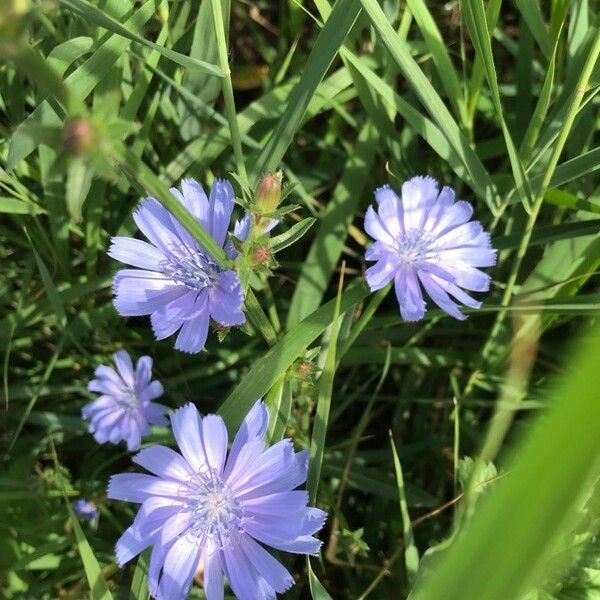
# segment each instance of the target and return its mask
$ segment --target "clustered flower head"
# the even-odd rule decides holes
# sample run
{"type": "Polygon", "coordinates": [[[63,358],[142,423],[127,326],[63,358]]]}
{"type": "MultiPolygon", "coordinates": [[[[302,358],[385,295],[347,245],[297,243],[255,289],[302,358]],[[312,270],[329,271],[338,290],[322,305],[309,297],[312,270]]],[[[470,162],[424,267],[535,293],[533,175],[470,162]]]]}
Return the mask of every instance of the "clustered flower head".
{"type": "Polygon", "coordinates": [[[414,177],[403,184],[401,199],[388,185],[377,189],[375,193],[377,208],[369,207],[365,219],[365,230],[375,241],[367,250],[365,259],[376,263],[366,271],[367,282],[372,291],[381,289],[393,280],[402,318],[408,321],[417,321],[425,315],[426,307],[422,290],[446,313],[460,320],[467,318],[459,309],[459,304],[478,309],[481,303],[470,296],[463,289],[480,292],[489,290],[491,277],[478,268],[493,266],[496,261],[496,251],[491,247],[490,236],[477,221],[470,221],[474,208],[463,200],[455,201],[455,192],[445,185],[440,192],[437,181],[430,177],[414,177]]]}
{"type": "Polygon", "coordinates": [[[113,354],[116,369],[102,364],[95,369],[95,379],[91,380],[86,388],[90,391],[102,394],[82,409],[82,417],[89,422],[89,430],[99,444],[108,442],[115,444],[126,440],[128,451],[134,451],[140,447],[141,438],[149,432],[149,425],[166,425],[168,421],[165,415],[166,407],[152,401],[163,395],[163,385],[157,380],[152,381],[152,358],[144,355],[138,359],[135,369],[129,355],[124,349],[113,354]]]}
{"type": "Polygon", "coordinates": [[[308,492],[296,488],[306,481],[309,454],[307,450],[295,453],[290,440],[284,439],[267,449],[264,439],[268,426],[268,410],[262,402],[257,402],[247,415],[228,452],[228,434],[223,420],[217,415],[200,416],[194,405],[190,403],[176,410],[171,417],[173,431],[180,453],[159,444],[144,449],[132,459],[153,474],[126,473],[113,476],[108,487],[108,498],[141,504],[133,523],[116,543],[117,562],[122,565],[146,549],[152,547],[148,576],[150,593],[159,600],[184,600],[198,567],[202,564],[205,592],[208,600],[223,599],[223,575],[239,599],[271,599],[293,585],[294,581],[288,570],[262,546],[267,545],[282,551],[303,554],[316,554],[322,543],[312,535],[322,527],[327,514],[318,509],[307,507],[308,492]]]}
{"type": "MultiPolygon", "coordinates": [[[[178,331],[175,348],[184,352],[197,353],[205,347],[211,317],[220,326],[229,327],[244,324],[243,293],[236,271],[223,269],[198,241],[155,198],[147,198],[133,215],[134,221],[150,242],[126,237],[113,237],[109,256],[137,268],[120,270],[114,278],[115,306],[120,314],[126,316],[150,315],[152,327],[157,340],[165,339],[178,331]]],[[[226,246],[226,238],[234,205],[234,191],[227,180],[216,180],[212,186],[209,199],[200,184],[191,179],[182,180],[182,190],[171,189],[171,192],[196,219],[221,247],[226,246]]]]}

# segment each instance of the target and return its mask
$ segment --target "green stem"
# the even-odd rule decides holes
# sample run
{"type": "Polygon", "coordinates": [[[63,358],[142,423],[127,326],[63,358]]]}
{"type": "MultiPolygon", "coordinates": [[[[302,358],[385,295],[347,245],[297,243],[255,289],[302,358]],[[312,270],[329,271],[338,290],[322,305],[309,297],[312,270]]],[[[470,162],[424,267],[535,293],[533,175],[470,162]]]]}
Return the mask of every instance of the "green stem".
{"type": "Polygon", "coordinates": [[[487,360],[503,325],[514,290],[521,264],[528,248],[530,239],[542,205],[545,194],[549,186],[573,124],[600,51],[600,33],[597,33],[592,49],[585,64],[574,91],[571,104],[558,137],[528,218],[524,234],[518,247],[513,266],[507,282],[501,302],[501,306],[489,337],[481,353],[477,367],[472,373],[465,388],[463,396],[468,396],[471,392],[480,368],[487,360]]]}
{"type": "Polygon", "coordinates": [[[260,332],[269,345],[272,346],[277,342],[277,335],[273,327],[273,326],[264,312],[253,291],[249,286],[246,292],[245,307],[245,311],[250,321],[260,332]]]}
{"type": "Polygon", "coordinates": [[[222,79],[222,89],[226,112],[229,125],[232,144],[238,172],[244,184],[249,187],[248,177],[246,171],[242,147],[241,136],[239,128],[235,104],[231,73],[229,66],[227,43],[225,33],[225,29],[221,5],[221,0],[211,0],[212,9],[215,26],[220,67],[224,75],[222,79]]]}

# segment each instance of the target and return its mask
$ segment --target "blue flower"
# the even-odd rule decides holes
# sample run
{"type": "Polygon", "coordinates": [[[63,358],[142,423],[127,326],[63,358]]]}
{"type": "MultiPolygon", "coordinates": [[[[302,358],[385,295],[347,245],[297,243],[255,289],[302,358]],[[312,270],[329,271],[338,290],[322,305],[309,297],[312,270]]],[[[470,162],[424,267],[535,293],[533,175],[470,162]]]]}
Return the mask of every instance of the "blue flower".
{"type": "MultiPolygon", "coordinates": [[[[155,199],[148,197],[134,214],[134,221],[151,243],[129,237],[114,237],[108,253],[111,257],[137,268],[120,270],[114,277],[115,307],[122,316],[140,316],[149,314],[156,339],[163,339],[179,331],[174,348],[185,352],[196,353],[203,349],[207,338],[210,318],[226,327],[243,324],[246,320],[242,309],[244,297],[236,271],[222,269],[186,229],[155,199]]],[[[182,180],[182,192],[171,188],[171,192],[211,235],[220,246],[224,246],[234,204],[234,191],[227,180],[216,180],[211,188],[209,200],[196,180],[182,180]]]]}
{"type": "Polygon", "coordinates": [[[109,498],[142,504],[133,523],[116,543],[116,553],[118,564],[122,565],[152,545],[148,577],[150,593],[159,600],[181,600],[185,598],[197,569],[202,565],[207,600],[223,599],[223,574],[239,599],[273,598],[293,585],[293,577],[262,545],[271,546],[282,551],[304,554],[316,554],[322,543],[312,535],[322,527],[327,514],[318,509],[307,507],[308,492],[294,489],[307,480],[308,450],[295,453],[290,440],[285,439],[267,449],[264,440],[268,425],[268,410],[262,402],[257,402],[247,415],[228,452],[228,434],[223,420],[217,415],[200,416],[194,405],[190,403],[177,410],[171,417],[173,430],[180,452],[158,445],[143,449],[133,460],[153,474],[125,473],[112,476],[107,492],[109,498]]]}
{"type": "Polygon", "coordinates": [[[99,511],[97,507],[94,502],[84,499],[78,499],[73,503],[73,507],[77,515],[83,519],[87,521],[91,521],[95,519],[99,516],[99,511]]]}
{"type": "Polygon", "coordinates": [[[99,444],[108,442],[115,444],[126,440],[128,450],[133,451],[139,449],[142,436],[149,432],[149,425],[167,425],[168,421],[165,415],[167,408],[160,404],[151,401],[163,395],[163,385],[158,381],[151,381],[152,373],[152,358],[148,356],[140,357],[134,370],[131,358],[125,350],[114,353],[114,360],[117,370],[105,365],[98,366],[95,370],[95,378],[88,383],[87,390],[103,394],[82,408],[82,417],[90,421],[89,430],[99,444]]]}
{"type": "MultiPolygon", "coordinates": [[[[239,241],[246,241],[249,235],[252,221],[252,213],[246,213],[242,219],[235,221],[233,234],[239,241]]],[[[265,235],[270,232],[273,228],[279,224],[279,219],[268,219],[266,225],[262,229],[261,234],[265,235]]]]}
{"type": "Polygon", "coordinates": [[[474,208],[463,200],[455,201],[455,192],[447,186],[439,190],[437,182],[432,177],[413,177],[402,185],[402,200],[388,185],[375,190],[377,209],[369,207],[365,219],[365,231],[376,241],[366,250],[365,259],[376,263],[366,270],[367,283],[372,291],[383,288],[393,280],[402,318],[408,321],[416,321],[422,318],[426,310],[422,290],[444,311],[461,321],[467,317],[459,310],[459,304],[478,309],[481,304],[466,293],[463,289],[480,292],[489,290],[491,277],[477,268],[493,266],[496,262],[496,251],[491,247],[490,236],[477,221],[470,221],[474,208]]]}

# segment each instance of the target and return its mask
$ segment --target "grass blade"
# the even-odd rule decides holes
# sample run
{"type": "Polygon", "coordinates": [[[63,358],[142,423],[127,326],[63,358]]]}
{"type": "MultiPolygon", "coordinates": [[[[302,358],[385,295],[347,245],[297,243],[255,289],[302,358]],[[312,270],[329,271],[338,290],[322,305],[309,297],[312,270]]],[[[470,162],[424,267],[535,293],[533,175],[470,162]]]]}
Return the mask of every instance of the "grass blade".
{"type": "Polygon", "coordinates": [[[201,60],[186,56],[155,43],[138,34],[89,3],[85,0],[59,0],[59,2],[74,11],[78,13],[86,20],[106,29],[114,34],[121,36],[131,41],[139,43],[159,52],[164,57],[184,67],[200,71],[219,77],[223,77],[223,73],[221,69],[216,66],[201,60]]]}
{"type": "MultiPolygon", "coordinates": [[[[218,412],[223,418],[230,432],[235,432],[248,411],[257,399],[263,397],[281,376],[306,349],[333,321],[337,300],[332,300],[312,313],[283,336],[263,357],[256,361],[240,382],[229,395],[221,406],[218,412]]],[[[347,312],[370,293],[364,283],[360,281],[350,287],[341,295],[340,313],[347,312]]]]}
{"type": "Polygon", "coordinates": [[[404,43],[393,29],[376,0],[361,0],[363,7],[386,47],[411,86],[435,122],[445,135],[449,142],[465,164],[471,179],[471,184],[475,190],[479,185],[485,200],[495,213],[498,208],[500,202],[497,191],[489,175],[482,166],[479,160],[474,160],[468,142],[460,130],[457,124],[430,82],[410,54],[404,43]]]}
{"type": "Polygon", "coordinates": [[[360,11],[360,5],[358,0],[337,0],[329,17],[317,38],[303,68],[302,77],[292,92],[284,113],[256,161],[253,173],[255,178],[264,172],[271,171],[277,169],[299,126],[308,106],[325,74],[349,31],[353,25],[360,11]]]}
{"type": "Polygon", "coordinates": [[[519,598],[542,579],[557,541],[576,524],[582,500],[599,474],[600,438],[597,433],[597,424],[600,420],[600,407],[596,391],[600,385],[600,372],[597,366],[597,357],[600,353],[600,328],[597,324],[583,345],[578,348],[565,375],[556,385],[549,395],[552,399],[551,407],[534,425],[527,437],[514,448],[506,465],[507,476],[500,480],[486,497],[481,498],[471,521],[465,526],[429,575],[422,580],[412,594],[414,600],[437,598],[476,600],[483,598],[519,598]]]}

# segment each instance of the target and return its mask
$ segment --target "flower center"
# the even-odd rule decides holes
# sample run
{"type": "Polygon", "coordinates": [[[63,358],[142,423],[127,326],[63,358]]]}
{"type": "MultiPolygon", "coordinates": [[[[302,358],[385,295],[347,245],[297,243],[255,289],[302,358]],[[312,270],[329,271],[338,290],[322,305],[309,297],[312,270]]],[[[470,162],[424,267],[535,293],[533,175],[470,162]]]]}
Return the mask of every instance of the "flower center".
{"type": "Polygon", "coordinates": [[[190,494],[188,502],[188,509],[191,513],[191,523],[189,532],[196,540],[200,544],[210,552],[227,547],[233,537],[244,531],[244,516],[242,507],[235,497],[229,486],[224,482],[218,474],[212,472],[207,475],[201,473],[193,480],[194,491],[190,494]]]}
{"type": "Polygon", "coordinates": [[[407,266],[411,266],[425,259],[431,251],[432,239],[427,233],[417,230],[407,231],[405,235],[398,239],[397,251],[397,255],[401,263],[407,266]]]}
{"type": "Polygon", "coordinates": [[[190,289],[198,291],[208,287],[212,287],[216,282],[221,269],[218,265],[208,254],[201,250],[196,249],[183,255],[171,255],[163,266],[164,273],[177,282],[182,284],[190,289]]]}
{"type": "Polygon", "coordinates": [[[128,391],[130,392],[125,393],[119,398],[119,402],[124,410],[131,411],[137,409],[139,404],[139,401],[136,395],[133,391],[128,391]]]}

